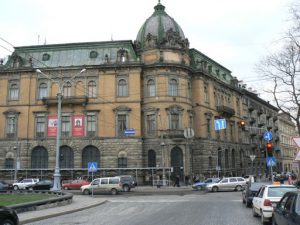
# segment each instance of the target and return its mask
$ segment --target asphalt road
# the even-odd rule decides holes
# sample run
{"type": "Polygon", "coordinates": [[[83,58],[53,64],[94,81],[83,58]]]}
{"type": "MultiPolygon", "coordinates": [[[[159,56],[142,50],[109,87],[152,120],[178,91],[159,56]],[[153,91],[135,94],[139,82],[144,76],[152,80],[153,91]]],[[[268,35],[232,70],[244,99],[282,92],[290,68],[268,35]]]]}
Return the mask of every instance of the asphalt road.
{"type": "Polygon", "coordinates": [[[48,219],[33,223],[31,225],[106,225],[260,225],[260,219],[253,217],[251,209],[244,206],[241,201],[241,192],[228,192],[208,193],[204,194],[195,191],[194,193],[186,195],[138,195],[102,196],[94,196],[110,200],[105,204],[89,209],[66,215],[48,219]]]}

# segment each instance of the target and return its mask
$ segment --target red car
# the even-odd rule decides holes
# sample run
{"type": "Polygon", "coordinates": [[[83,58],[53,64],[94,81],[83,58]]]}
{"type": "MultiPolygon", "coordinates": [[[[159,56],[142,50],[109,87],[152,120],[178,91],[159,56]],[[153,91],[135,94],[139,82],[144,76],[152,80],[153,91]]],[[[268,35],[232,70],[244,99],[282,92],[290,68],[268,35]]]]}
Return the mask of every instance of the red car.
{"type": "Polygon", "coordinates": [[[66,190],[80,190],[80,188],[81,186],[90,184],[90,182],[85,180],[75,180],[67,183],[63,183],[62,188],[66,190]]]}

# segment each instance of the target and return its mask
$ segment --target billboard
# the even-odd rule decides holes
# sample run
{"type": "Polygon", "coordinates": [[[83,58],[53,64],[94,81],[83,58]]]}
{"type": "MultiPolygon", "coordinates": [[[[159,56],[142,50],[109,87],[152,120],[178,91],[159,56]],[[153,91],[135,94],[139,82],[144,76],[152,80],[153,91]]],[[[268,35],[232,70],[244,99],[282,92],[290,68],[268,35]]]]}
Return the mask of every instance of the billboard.
{"type": "Polygon", "coordinates": [[[57,116],[48,116],[48,137],[56,137],[57,135],[58,118],[57,116]]]}
{"type": "Polygon", "coordinates": [[[82,115],[73,115],[72,118],[72,136],[76,137],[83,136],[84,136],[84,116],[82,115]]]}

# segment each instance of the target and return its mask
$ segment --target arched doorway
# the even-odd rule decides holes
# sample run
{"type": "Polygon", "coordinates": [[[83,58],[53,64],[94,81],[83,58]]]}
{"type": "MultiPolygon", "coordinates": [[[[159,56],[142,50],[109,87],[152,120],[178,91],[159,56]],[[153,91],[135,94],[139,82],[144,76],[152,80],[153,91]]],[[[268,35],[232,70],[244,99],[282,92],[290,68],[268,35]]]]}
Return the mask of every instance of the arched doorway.
{"type": "Polygon", "coordinates": [[[88,146],[84,148],[82,152],[82,168],[87,168],[89,162],[97,162],[98,169],[100,166],[100,154],[99,149],[93,146],[88,146]]]}
{"type": "Polygon", "coordinates": [[[71,169],[74,168],[74,156],[72,148],[71,148],[68,146],[61,146],[60,151],[60,168],[67,168],[71,169]]]}
{"type": "Polygon", "coordinates": [[[178,147],[174,147],[171,151],[171,167],[173,167],[173,172],[172,177],[173,179],[177,176],[179,175],[181,180],[183,179],[183,155],[182,150],[178,147]]]}
{"type": "Polygon", "coordinates": [[[32,150],[31,157],[31,168],[34,169],[47,169],[48,167],[48,152],[44,147],[40,146],[38,146],[32,150]]]}

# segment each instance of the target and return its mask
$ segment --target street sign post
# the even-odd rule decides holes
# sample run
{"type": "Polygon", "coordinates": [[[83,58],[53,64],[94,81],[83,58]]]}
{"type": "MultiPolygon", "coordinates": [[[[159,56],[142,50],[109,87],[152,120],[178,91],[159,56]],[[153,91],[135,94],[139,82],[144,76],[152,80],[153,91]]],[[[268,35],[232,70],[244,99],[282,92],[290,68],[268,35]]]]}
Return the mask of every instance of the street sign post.
{"type": "Polygon", "coordinates": [[[218,119],[214,121],[215,130],[227,129],[226,128],[226,120],[224,119],[218,119]]]}
{"type": "MultiPolygon", "coordinates": [[[[93,180],[93,173],[96,172],[97,172],[97,162],[88,162],[88,172],[91,172],[92,174],[92,182],[93,180]]],[[[92,198],[93,196],[93,185],[92,187],[92,198]]]]}

